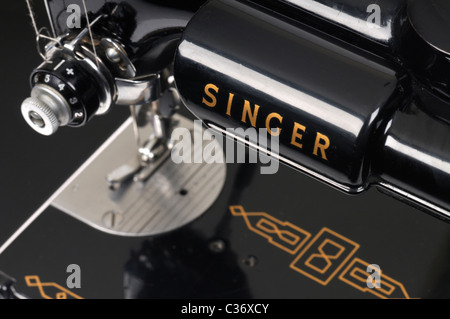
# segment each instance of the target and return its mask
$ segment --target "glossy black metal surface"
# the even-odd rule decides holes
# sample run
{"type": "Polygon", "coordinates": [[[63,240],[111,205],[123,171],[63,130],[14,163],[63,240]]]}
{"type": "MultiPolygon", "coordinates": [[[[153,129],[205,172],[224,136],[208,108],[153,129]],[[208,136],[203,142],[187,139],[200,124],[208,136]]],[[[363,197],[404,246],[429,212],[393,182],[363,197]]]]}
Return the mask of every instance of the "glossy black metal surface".
{"type": "Polygon", "coordinates": [[[428,43],[435,48],[450,55],[450,43],[448,39],[448,36],[445,31],[450,29],[450,2],[443,0],[410,0],[408,4],[408,17],[416,32],[428,43]]]}
{"type": "MultiPolygon", "coordinates": [[[[160,71],[172,62],[177,43],[184,28],[195,12],[205,1],[199,0],[182,2],[176,1],[144,0],[113,1],[94,0],[86,1],[87,11],[91,15],[91,19],[100,15],[106,15],[93,29],[95,35],[110,37],[120,41],[135,66],[139,76],[160,71]]],[[[68,28],[66,22],[72,13],[71,11],[67,12],[67,6],[63,1],[55,0],[48,0],[57,35],[71,33],[77,30],[68,28]]],[[[83,7],[81,0],[75,0],[70,3],[83,7]]]]}
{"type": "Polygon", "coordinates": [[[376,2],[368,0],[341,0],[337,1],[333,0],[283,0],[281,1],[302,9],[321,18],[327,22],[352,31],[370,40],[385,46],[395,46],[395,39],[399,31],[405,11],[407,2],[406,0],[381,0],[376,2]]]}
{"type": "Polygon", "coordinates": [[[420,107],[420,101],[417,97],[417,102],[413,102],[406,108],[397,112],[389,123],[385,135],[383,145],[375,154],[373,169],[374,173],[378,173],[382,185],[420,206],[435,211],[440,218],[448,217],[449,205],[450,179],[450,142],[448,138],[450,131],[449,125],[424,112],[420,107]]]}
{"type": "MultiPolygon", "coordinates": [[[[381,297],[448,298],[450,294],[448,284],[449,244],[450,226],[415,209],[374,191],[352,198],[300,174],[293,174],[290,168],[282,166],[276,175],[260,175],[258,165],[235,164],[228,165],[226,186],[216,203],[200,218],[178,230],[152,237],[134,238],[105,234],[51,207],[46,209],[0,256],[0,269],[16,280],[16,290],[32,298],[43,298],[37,286],[28,286],[24,277],[38,275],[42,283],[55,283],[67,289],[66,281],[70,273],[66,272],[67,265],[76,264],[81,267],[81,288],[69,290],[83,298],[274,298],[377,298],[381,297]],[[290,266],[304,249],[292,254],[276,246],[274,242],[283,243],[272,228],[264,237],[250,229],[243,216],[233,216],[228,208],[232,205],[241,205],[246,211],[299,228],[311,234],[310,241],[324,228],[334,231],[335,235],[328,235],[331,242],[341,236],[360,246],[348,262],[324,285],[305,274],[290,266]],[[341,276],[353,257],[380,266],[389,285],[375,296],[370,289],[360,289],[342,280],[341,276]],[[400,289],[400,285],[404,287],[405,295],[400,289]]],[[[42,288],[49,297],[54,298],[59,289],[47,286],[42,288]]],[[[306,249],[308,257],[315,251],[306,249]]],[[[317,266],[324,265],[318,259],[317,266]]],[[[294,228],[283,228],[286,232],[294,228]]]]}
{"type": "Polygon", "coordinates": [[[175,64],[175,74],[177,86],[189,109],[207,123],[226,129],[232,127],[246,127],[266,128],[269,120],[270,128],[280,128],[280,151],[283,161],[288,164],[299,164],[322,176],[325,181],[351,193],[361,192],[368,185],[369,162],[367,155],[373,146],[375,136],[384,129],[390,114],[402,103],[401,84],[398,79],[401,75],[385,62],[306,26],[260,10],[248,3],[233,1],[213,1],[200,10],[190,23],[179,46],[175,64]],[[257,113],[255,122],[251,122],[244,114],[244,103],[250,103],[253,115],[257,113]],[[267,119],[274,112],[279,118],[267,119]],[[214,95],[214,105],[208,103],[212,101],[214,95]],[[217,88],[206,87],[212,84],[217,88]],[[231,102],[231,111],[227,114],[231,102]]]}
{"type": "Polygon", "coordinates": [[[432,113],[450,123],[450,46],[450,42],[447,35],[450,30],[450,3],[446,1],[428,1],[416,0],[410,2],[408,8],[408,19],[403,26],[403,36],[399,41],[399,53],[405,65],[426,88],[445,101],[448,106],[437,106],[430,103],[426,106],[429,110],[432,113]]]}
{"type": "Polygon", "coordinates": [[[341,0],[337,1],[323,0],[281,0],[277,1],[265,0],[250,0],[255,4],[266,10],[276,12],[291,19],[302,22],[331,36],[347,42],[353,45],[389,59],[398,64],[399,41],[403,37],[402,30],[407,18],[407,0],[384,0],[375,2],[367,0],[362,1],[356,0],[341,0]]]}
{"type": "MultiPolygon", "coordinates": [[[[251,2],[222,0],[211,2],[200,10],[192,20],[184,33],[176,56],[175,71],[177,86],[188,108],[209,125],[231,136],[239,135],[233,132],[226,132],[227,128],[247,127],[282,129],[279,135],[281,161],[348,193],[359,193],[372,184],[385,186],[398,195],[430,209],[440,217],[449,215],[450,202],[445,195],[450,191],[448,168],[450,153],[442,138],[448,134],[448,127],[436,119],[423,117],[421,111],[403,124],[397,120],[403,115],[411,115],[411,108],[404,108],[414,100],[419,102],[419,109],[439,108],[439,99],[427,90],[418,89],[421,84],[416,79],[410,65],[402,68],[328,36],[316,30],[255,5],[251,2]],[[403,152],[386,143],[391,141],[390,133],[403,135],[402,141],[413,147],[403,152]],[[433,171],[429,173],[420,163],[424,160],[415,153],[420,152],[435,159],[428,163],[433,171]],[[397,114],[392,122],[391,117],[397,109],[397,114]]],[[[249,141],[250,146],[257,141],[249,141]]]]}

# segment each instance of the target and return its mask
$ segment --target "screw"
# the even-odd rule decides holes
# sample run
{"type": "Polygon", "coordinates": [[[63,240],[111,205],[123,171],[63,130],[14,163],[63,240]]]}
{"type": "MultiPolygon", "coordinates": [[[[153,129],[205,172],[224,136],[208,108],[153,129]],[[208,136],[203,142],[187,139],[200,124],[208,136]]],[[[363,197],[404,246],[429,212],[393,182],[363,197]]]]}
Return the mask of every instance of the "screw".
{"type": "Polygon", "coordinates": [[[120,213],[113,211],[108,211],[103,215],[102,220],[103,224],[108,228],[112,229],[118,225],[122,222],[122,216],[120,213]]]}
{"type": "Polygon", "coordinates": [[[30,111],[29,114],[30,119],[32,123],[41,128],[43,128],[45,125],[45,123],[43,119],[39,114],[34,111],[30,111]]]}
{"type": "Polygon", "coordinates": [[[224,241],[220,239],[212,241],[209,245],[210,250],[217,253],[221,252],[225,249],[225,245],[226,246],[224,241]]]}
{"type": "Polygon", "coordinates": [[[114,48],[111,47],[106,50],[106,55],[108,59],[109,60],[114,63],[118,63],[121,62],[121,56],[119,51],[115,48],[114,48]]]}
{"type": "Polygon", "coordinates": [[[256,266],[258,262],[258,260],[255,256],[251,255],[248,256],[242,260],[242,262],[245,266],[252,267],[256,266]]]}

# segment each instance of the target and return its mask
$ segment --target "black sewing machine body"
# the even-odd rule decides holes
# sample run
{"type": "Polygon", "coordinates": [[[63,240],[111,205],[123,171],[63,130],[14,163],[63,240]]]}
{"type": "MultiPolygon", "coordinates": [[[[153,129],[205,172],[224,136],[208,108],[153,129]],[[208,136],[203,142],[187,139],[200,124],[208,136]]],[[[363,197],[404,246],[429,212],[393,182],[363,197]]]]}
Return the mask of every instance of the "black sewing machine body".
{"type": "MultiPolygon", "coordinates": [[[[180,182],[155,174],[143,184],[148,185],[156,178],[171,197],[165,200],[162,192],[148,197],[142,207],[162,202],[158,217],[121,219],[126,213],[115,215],[114,209],[99,210],[95,191],[84,204],[83,186],[92,183],[83,172],[103,165],[102,155],[117,152],[108,148],[132,130],[123,113],[114,117],[115,124],[125,121],[106,142],[98,140],[89,148],[102,150],[74,161],[66,172],[75,172],[14,236],[0,253],[0,270],[16,280],[15,289],[32,298],[328,298],[449,298],[447,278],[449,225],[438,218],[445,218],[447,175],[446,158],[447,111],[440,106],[448,102],[445,72],[439,73],[446,58],[446,54],[423,46],[419,49],[433,61],[425,71],[419,72],[421,62],[413,52],[416,46],[400,41],[405,26],[406,1],[389,1],[384,3],[389,19],[381,21],[383,33],[370,32],[370,27],[360,25],[354,29],[317,13],[311,15],[310,8],[299,8],[294,1],[256,2],[210,1],[192,21],[193,13],[204,3],[192,3],[177,11],[169,4],[126,1],[136,13],[134,20],[126,23],[110,20],[101,26],[102,31],[120,24],[118,31],[139,73],[147,74],[170,62],[171,57],[160,52],[173,52],[181,40],[217,54],[245,65],[251,64],[252,48],[244,49],[236,39],[238,49],[232,49],[233,38],[220,40],[215,38],[221,27],[202,30],[202,19],[208,23],[208,10],[223,26],[233,20],[220,21],[219,9],[232,15],[239,6],[245,6],[245,14],[256,10],[250,30],[257,32],[258,21],[267,14],[267,19],[280,18],[279,36],[288,37],[286,21],[331,43],[337,55],[329,58],[334,61],[344,60],[352,70],[361,70],[351,64],[358,59],[367,70],[346,74],[346,68],[337,67],[323,92],[332,104],[346,100],[338,95],[339,81],[357,83],[360,74],[361,89],[347,94],[356,98],[341,109],[351,115],[366,116],[355,101],[364,102],[377,119],[366,126],[367,132],[351,141],[347,127],[331,128],[329,138],[341,153],[321,152],[313,146],[324,126],[313,117],[307,117],[314,132],[305,134],[305,155],[300,155],[291,149],[284,152],[291,161],[302,160],[301,174],[286,160],[276,174],[260,175],[263,164],[233,163],[190,174],[180,171],[180,176],[187,176],[196,183],[180,182]],[[411,155],[400,157],[381,143],[390,136],[404,139],[405,145],[422,151],[427,145],[432,156],[443,155],[434,167],[411,155]],[[171,213],[203,206],[207,208],[178,227],[172,227],[171,213]],[[80,265],[81,273],[81,288],[68,289],[66,282],[71,273],[66,268],[72,264],[80,265]],[[372,264],[381,268],[381,288],[370,288],[367,284],[372,264]],[[364,85],[379,85],[378,73],[368,80],[379,69],[391,82],[372,93],[364,85]],[[163,14],[173,14],[170,27],[155,18],[160,12],[147,8],[154,5],[163,14]],[[409,192],[431,200],[439,209],[432,210],[409,192]],[[377,184],[375,180],[402,186],[407,192],[377,184]],[[388,106],[370,108],[374,98],[379,98],[388,106]],[[362,163],[360,169],[349,168],[349,163],[362,163]],[[168,229],[159,232],[155,219],[168,229]],[[323,174],[324,179],[314,173],[318,166],[323,174]],[[430,136],[442,136],[438,142],[429,140],[430,136]],[[398,61],[398,52],[410,52],[398,61]],[[326,153],[333,164],[322,162],[326,153]],[[376,164],[368,166],[368,153],[376,164]],[[240,51],[242,60],[231,56],[240,51]],[[394,197],[376,191],[375,186],[394,197]],[[73,213],[78,209],[90,213],[73,213]],[[91,220],[86,215],[99,215],[91,220]]],[[[270,108],[279,100],[258,94],[256,89],[198,66],[201,56],[183,64],[183,50],[178,50],[175,62],[175,81],[188,108],[207,123],[224,128],[230,123],[238,125],[242,112],[227,123],[225,117],[218,120],[209,108],[201,109],[202,99],[211,97],[203,87],[211,82],[224,91],[222,113],[226,112],[227,94],[233,90],[240,100],[270,108]]],[[[371,12],[366,11],[368,3],[344,1],[333,8],[363,22],[371,12]]],[[[48,1],[56,34],[67,32],[64,26],[68,14],[63,1],[48,1]]],[[[109,190],[103,179],[93,190],[106,186],[101,192],[114,203],[127,196],[127,189],[109,190]]],[[[93,13],[112,9],[102,1],[89,1],[88,11],[93,13]]],[[[181,109],[179,122],[197,119],[186,109],[181,109]]],[[[261,70],[269,53],[262,51],[255,63],[261,70]]],[[[279,81],[295,88],[294,72],[279,81]]],[[[280,106],[292,120],[296,116],[288,106],[280,106]]],[[[243,12],[242,25],[234,26],[245,34],[246,18],[243,12]]],[[[254,39],[258,50],[271,45],[262,45],[259,37],[254,39]]],[[[157,166],[159,170],[168,169],[170,159],[157,166]]],[[[281,143],[287,146],[291,141],[292,133],[281,143]]],[[[140,209],[130,208],[128,212],[138,216],[140,209]]],[[[326,1],[315,1],[325,7],[333,7],[326,1]]],[[[442,39],[433,38],[433,49],[442,39]]],[[[286,120],[282,130],[291,130],[286,120]]],[[[286,66],[281,62],[274,73],[286,66]]]]}
{"type": "MultiPolygon", "coordinates": [[[[235,164],[228,167],[226,185],[217,201],[200,218],[177,230],[157,236],[137,237],[124,237],[107,234],[83,223],[53,207],[47,208],[1,255],[0,263],[2,271],[15,278],[17,290],[31,297],[42,298],[37,288],[28,286],[24,277],[37,275],[42,282],[54,282],[66,288],[66,281],[70,274],[65,271],[69,264],[78,264],[81,268],[81,289],[70,289],[82,298],[341,298],[418,298],[447,298],[448,250],[448,225],[375,191],[371,191],[359,198],[353,198],[331,189],[300,174],[292,174],[292,169],[283,166],[276,175],[260,176],[253,165],[235,164]],[[337,261],[339,266],[351,254],[347,262],[340,269],[335,265],[324,276],[304,264],[326,239],[345,247],[345,255],[337,261]],[[392,289],[381,292],[367,289],[364,274],[367,264],[378,264],[388,278],[385,284],[392,289]],[[302,249],[297,250],[288,234],[310,236],[304,247],[316,237],[315,245],[309,248],[302,259],[297,259],[302,249]],[[250,220],[254,230],[258,230],[257,224],[262,221],[266,223],[260,233],[250,229],[243,216],[233,215],[230,206],[241,205],[246,213],[259,213],[250,220]],[[284,241],[279,238],[271,225],[275,225],[286,232],[284,241]],[[327,278],[337,270],[326,285],[327,278]],[[262,233],[271,235],[272,241],[266,237],[262,233]],[[356,268],[354,276],[349,275],[356,268]]],[[[45,292],[53,299],[59,289],[45,292]]],[[[337,251],[331,250],[328,254],[335,255],[337,251]]],[[[324,266],[316,260],[318,267],[324,266]]]]}

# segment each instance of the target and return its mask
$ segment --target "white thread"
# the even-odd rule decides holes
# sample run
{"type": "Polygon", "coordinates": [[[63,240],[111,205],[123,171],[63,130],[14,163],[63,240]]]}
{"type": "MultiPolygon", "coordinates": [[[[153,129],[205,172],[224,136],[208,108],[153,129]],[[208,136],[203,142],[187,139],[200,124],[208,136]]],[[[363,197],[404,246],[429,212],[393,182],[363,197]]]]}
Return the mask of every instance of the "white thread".
{"type": "Polygon", "coordinates": [[[93,50],[94,55],[96,62],[98,68],[100,68],[98,60],[95,46],[94,42],[91,28],[89,19],[86,5],[85,0],[82,0],[83,5],[85,13],[88,29],[90,37],[91,43],[93,50]]]}
{"type": "Polygon", "coordinates": [[[59,40],[46,35],[42,34],[42,32],[47,31],[48,35],[49,34],[48,29],[45,27],[40,28],[42,29],[38,29],[33,10],[29,0],[25,0],[27,5],[32,24],[34,30],[36,35],[36,40],[37,50],[39,54],[43,59],[44,61],[51,62],[41,51],[40,44],[40,42],[39,42],[41,38],[58,43],[59,44],[60,44],[59,40]]]}
{"type": "Polygon", "coordinates": [[[27,5],[31,19],[32,25],[35,31],[37,37],[39,37],[40,34],[39,33],[36,23],[33,11],[30,3],[29,0],[26,0],[27,5]]]}

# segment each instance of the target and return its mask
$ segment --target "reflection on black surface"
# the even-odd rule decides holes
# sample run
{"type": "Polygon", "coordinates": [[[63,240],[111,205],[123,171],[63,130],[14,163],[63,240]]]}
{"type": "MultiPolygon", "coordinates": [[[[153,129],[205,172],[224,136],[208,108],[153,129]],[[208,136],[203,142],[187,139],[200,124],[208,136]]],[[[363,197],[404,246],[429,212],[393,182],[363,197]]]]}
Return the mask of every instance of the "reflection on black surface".
{"type": "Polygon", "coordinates": [[[100,27],[103,31],[98,30],[101,34],[108,33],[112,33],[115,39],[120,41],[124,44],[129,44],[129,40],[132,36],[136,29],[137,23],[137,13],[134,7],[125,1],[120,2],[108,2],[104,4],[98,12],[94,13],[90,16],[90,22],[98,16],[101,15],[107,16],[107,19],[101,19],[100,27]]]}
{"type": "MultiPolygon", "coordinates": [[[[240,267],[255,267],[258,258],[253,255],[241,260],[237,253],[231,250],[227,242],[223,238],[229,238],[232,230],[230,224],[232,216],[227,212],[227,204],[224,214],[220,216],[215,225],[210,225],[216,235],[212,238],[207,238],[188,226],[166,235],[151,238],[143,242],[142,246],[139,251],[133,253],[125,267],[124,278],[124,298],[251,298],[252,294],[245,273],[240,267]]],[[[240,202],[244,189],[250,186],[258,166],[246,163],[240,165],[234,174],[228,174],[228,179],[230,191],[225,202],[230,203],[240,202]]]]}
{"type": "Polygon", "coordinates": [[[189,229],[185,229],[170,236],[157,237],[144,241],[140,251],[134,252],[125,267],[124,280],[124,298],[251,298],[245,275],[240,268],[237,256],[229,250],[225,242],[218,240],[209,241],[189,229]]]}

